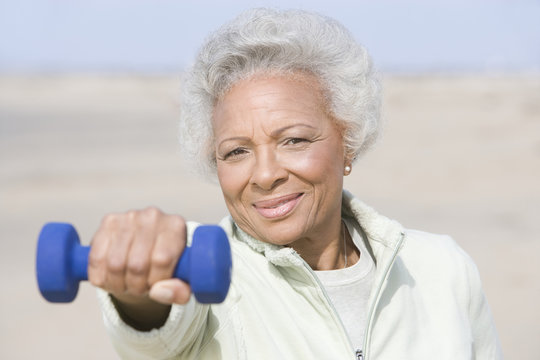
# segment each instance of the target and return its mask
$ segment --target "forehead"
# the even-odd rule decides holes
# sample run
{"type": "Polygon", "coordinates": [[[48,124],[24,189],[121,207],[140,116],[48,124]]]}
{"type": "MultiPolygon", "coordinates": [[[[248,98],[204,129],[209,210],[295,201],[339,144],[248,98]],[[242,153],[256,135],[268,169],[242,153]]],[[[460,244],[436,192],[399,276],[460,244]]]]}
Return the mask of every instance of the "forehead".
{"type": "Polygon", "coordinates": [[[303,74],[292,74],[294,75],[268,76],[257,76],[237,82],[216,104],[213,114],[213,126],[215,131],[220,131],[230,127],[254,125],[264,119],[264,124],[280,123],[298,120],[307,121],[319,121],[326,116],[326,105],[320,84],[313,75],[303,74]]]}

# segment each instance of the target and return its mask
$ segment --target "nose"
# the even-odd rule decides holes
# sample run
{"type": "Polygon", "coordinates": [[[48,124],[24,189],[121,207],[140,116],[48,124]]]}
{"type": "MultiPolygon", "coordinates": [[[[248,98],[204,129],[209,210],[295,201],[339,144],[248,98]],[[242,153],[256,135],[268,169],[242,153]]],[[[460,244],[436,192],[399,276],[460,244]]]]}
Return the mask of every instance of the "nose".
{"type": "Polygon", "coordinates": [[[288,171],[280,162],[276,153],[271,149],[266,148],[258,150],[255,157],[255,164],[254,164],[250,180],[251,184],[265,190],[271,190],[280,184],[286,181],[288,177],[288,171]]]}

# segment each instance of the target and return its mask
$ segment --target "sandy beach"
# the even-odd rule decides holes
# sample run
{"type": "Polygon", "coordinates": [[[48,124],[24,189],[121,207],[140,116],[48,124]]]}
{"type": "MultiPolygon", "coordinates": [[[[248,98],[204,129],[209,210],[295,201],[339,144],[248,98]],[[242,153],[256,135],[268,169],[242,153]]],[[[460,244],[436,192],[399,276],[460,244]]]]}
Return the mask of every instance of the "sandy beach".
{"type": "MultiPolygon", "coordinates": [[[[94,290],[88,283],[82,284],[77,300],[69,305],[49,304],[42,299],[37,289],[34,266],[37,236],[44,223],[51,221],[71,222],[76,225],[83,243],[88,245],[104,214],[154,205],[192,220],[213,224],[227,214],[218,185],[202,183],[186,169],[178,150],[176,135],[180,82],[177,76],[72,76],[0,77],[0,279],[5,286],[0,296],[0,359],[117,359],[103,326],[94,290]]],[[[385,131],[377,146],[356,163],[345,187],[388,217],[394,218],[407,227],[451,235],[472,256],[480,271],[484,288],[496,322],[506,359],[535,360],[540,352],[540,275],[538,257],[540,248],[540,76],[470,76],[388,77],[384,79],[384,105],[385,131]]]]}

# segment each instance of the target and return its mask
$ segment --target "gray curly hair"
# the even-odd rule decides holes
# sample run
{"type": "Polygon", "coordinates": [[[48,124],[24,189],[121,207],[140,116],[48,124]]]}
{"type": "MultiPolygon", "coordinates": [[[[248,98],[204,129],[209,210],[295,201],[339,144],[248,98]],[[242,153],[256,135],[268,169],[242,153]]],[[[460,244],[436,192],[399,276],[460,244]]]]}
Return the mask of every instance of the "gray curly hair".
{"type": "Polygon", "coordinates": [[[351,33],[336,20],[314,13],[298,10],[253,9],[245,12],[213,33],[203,45],[192,68],[186,73],[182,83],[181,109],[179,138],[182,151],[195,171],[208,178],[215,178],[216,168],[214,137],[212,126],[212,112],[217,101],[237,82],[257,74],[286,75],[302,72],[312,74],[318,79],[327,102],[329,112],[342,128],[345,154],[354,161],[374,143],[380,131],[380,84],[367,51],[355,41],[351,33]]]}

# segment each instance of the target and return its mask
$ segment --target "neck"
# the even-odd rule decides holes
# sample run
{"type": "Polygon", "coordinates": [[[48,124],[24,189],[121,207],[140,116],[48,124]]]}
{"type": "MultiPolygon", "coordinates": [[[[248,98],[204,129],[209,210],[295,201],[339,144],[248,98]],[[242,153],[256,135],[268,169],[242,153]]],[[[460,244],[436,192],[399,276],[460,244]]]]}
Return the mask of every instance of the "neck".
{"type": "Polygon", "coordinates": [[[354,264],[359,258],[357,250],[348,232],[340,217],[332,226],[327,228],[326,235],[303,239],[296,241],[292,246],[309,265],[314,270],[321,271],[341,269],[354,264]]]}

